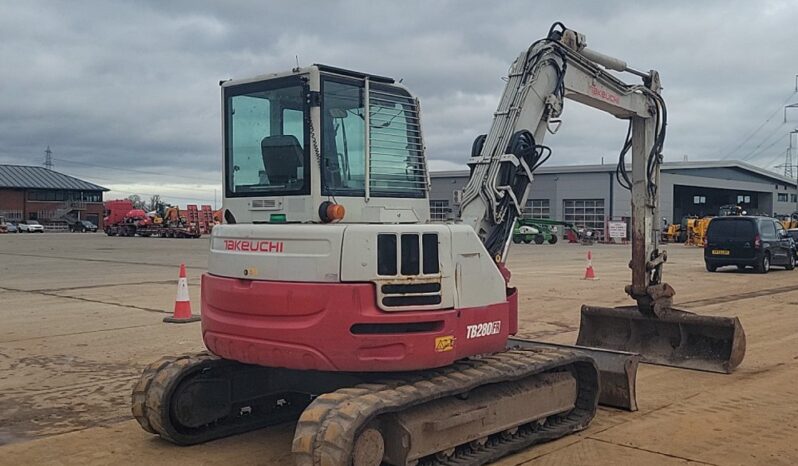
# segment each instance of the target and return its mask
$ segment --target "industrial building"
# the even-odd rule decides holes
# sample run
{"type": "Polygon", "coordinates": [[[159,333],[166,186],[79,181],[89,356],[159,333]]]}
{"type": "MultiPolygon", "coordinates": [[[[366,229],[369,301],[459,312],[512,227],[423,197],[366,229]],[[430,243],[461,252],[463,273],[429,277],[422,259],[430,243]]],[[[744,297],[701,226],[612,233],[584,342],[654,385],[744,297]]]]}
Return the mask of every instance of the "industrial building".
{"type": "MultiPolygon", "coordinates": [[[[684,216],[698,216],[717,215],[720,206],[732,204],[739,205],[749,214],[789,214],[797,210],[798,194],[795,181],[741,161],[697,161],[693,162],[667,162],[662,165],[659,189],[660,201],[660,214],[668,223],[679,222],[684,216]]],[[[544,166],[536,170],[524,215],[535,218],[548,218],[572,223],[579,227],[594,230],[600,236],[604,236],[608,221],[616,220],[623,221],[630,217],[630,193],[616,181],[616,165],[544,166]]],[[[444,221],[458,216],[460,194],[468,179],[468,170],[431,172],[431,212],[434,220],[444,221]]]]}
{"type": "Polygon", "coordinates": [[[0,165],[0,215],[9,221],[36,220],[52,230],[65,229],[68,223],[73,223],[78,220],[87,220],[102,228],[103,210],[103,195],[108,189],[104,187],[42,167],[15,165],[0,165]]]}

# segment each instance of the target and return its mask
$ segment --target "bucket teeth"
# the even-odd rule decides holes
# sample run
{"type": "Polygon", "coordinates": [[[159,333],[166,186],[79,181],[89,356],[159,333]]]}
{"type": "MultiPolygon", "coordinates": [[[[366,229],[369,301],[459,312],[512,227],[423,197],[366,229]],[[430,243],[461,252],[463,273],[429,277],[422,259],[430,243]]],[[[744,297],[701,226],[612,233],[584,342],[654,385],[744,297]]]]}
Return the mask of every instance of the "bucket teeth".
{"type": "Polygon", "coordinates": [[[745,334],[737,317],[706,316],[676,309],[661,313],[657,317],[644,315],[636,306],[609,308],[583,305],[581,311],[581,319],[577,344],[587,346],[639,353],[643,362],[713,372],[730,373],[743,361],[746,345],[745,334]]]}

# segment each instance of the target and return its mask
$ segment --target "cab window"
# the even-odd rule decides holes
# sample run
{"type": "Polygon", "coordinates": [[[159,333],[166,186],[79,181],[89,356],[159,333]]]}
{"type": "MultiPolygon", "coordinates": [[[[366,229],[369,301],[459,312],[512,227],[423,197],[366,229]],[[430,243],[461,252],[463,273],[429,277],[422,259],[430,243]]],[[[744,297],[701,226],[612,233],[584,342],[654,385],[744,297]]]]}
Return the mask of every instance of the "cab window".
{"type": "Polygon", "coordinates": [[[309,156],[304,128],[307,115],[305,100],[305,85],[297,78],[286,78],[227,87],[223,89],[225,100],[225,143],[227,170],[226,189],[228,196],[265,196],[310,194],[309,174],[309,156]]]}
{"type": "Polygon", "coordinates": [[[365,196],[365,121],[363,99],[363,88],[360,83],[327,78],[323,82],[322,125],[322,173],[323,186],[322,193],[328,195],[336,195],[365,196]]]}

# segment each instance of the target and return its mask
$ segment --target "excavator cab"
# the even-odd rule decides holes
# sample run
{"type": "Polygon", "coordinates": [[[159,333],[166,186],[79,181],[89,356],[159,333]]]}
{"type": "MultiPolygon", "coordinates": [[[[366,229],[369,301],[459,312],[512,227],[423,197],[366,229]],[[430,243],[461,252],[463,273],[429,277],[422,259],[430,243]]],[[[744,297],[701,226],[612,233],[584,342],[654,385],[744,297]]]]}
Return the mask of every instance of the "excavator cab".
{"type": "Polygon", "coordinates": [[[329,222],[352,223],[426,223],[429,219],[428,185],[419,117],[418,101],[407,89],[390,78],[317,64],[283,73],[267,75],[245,80],[229,80],[221,83],[224,114],[225,174],[225,219],[227,223],[329,222]],[[330,203],[340,205],[344,214],[342,218],[331,218],[326,214],[330,203]]]}

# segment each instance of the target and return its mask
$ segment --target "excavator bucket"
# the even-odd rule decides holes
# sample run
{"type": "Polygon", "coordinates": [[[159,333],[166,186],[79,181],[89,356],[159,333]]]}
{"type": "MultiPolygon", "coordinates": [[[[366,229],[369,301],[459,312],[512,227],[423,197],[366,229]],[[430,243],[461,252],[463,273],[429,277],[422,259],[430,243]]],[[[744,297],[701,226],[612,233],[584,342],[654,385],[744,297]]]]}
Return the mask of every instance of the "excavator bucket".
{"type": "Polygon", "coordinates": [[[714,372],[729,373],[741,363],[745,354],[746,342],[743,329],[737,317],[704,316],[681,310],[673,309],[659,317],[650,317],[644,314],[635,306],[608,308],[583,305],[581,311],[581,319],[577,345],[637,353],[641,355],[641,362],[714,372]]]}
{"type": "Polygon", "coordinates": [[[587,355],[594,361],[599,371],[599,404],[605,406],[632,411],[638,411],[636,396],[636,379],[640,356],[634,353],[579,346],[566,345],[516,338],[508,338],[507,349],[525,348],[523,349],[546,348],[564,349],[587,355]]]}

